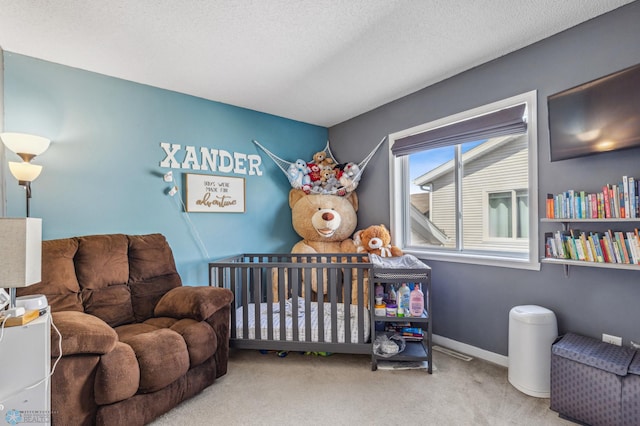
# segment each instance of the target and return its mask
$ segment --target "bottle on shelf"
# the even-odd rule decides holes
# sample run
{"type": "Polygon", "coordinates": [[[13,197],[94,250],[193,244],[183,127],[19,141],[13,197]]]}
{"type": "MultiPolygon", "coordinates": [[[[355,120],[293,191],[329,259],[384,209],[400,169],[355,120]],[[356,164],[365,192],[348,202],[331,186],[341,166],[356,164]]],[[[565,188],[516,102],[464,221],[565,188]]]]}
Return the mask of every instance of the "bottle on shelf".
{"type": "Polygon", "coordinates": [[[424,295],[420,288],[419,284],[415,284],[413,289],[410,294],[410,301],[409,305],[410,305],[409,311],[411,316],[418,317],[422,316],[424,309],[424,295]]]}
{"type": "Polygon", "coordinates": [[[408,314],[410,310],[410,291],[406,283],[402,283],[397,293],[397,298],[398,308],[402,308],[404,313],[408,314]]]}
{"type": "MultiPolygon", "coordinates": [[[[384,301],[383,302],[382,297],[376,296],[375,311],[375,315],[378,316],[386,316],[386,305],[384,301]]],[[[376,321],[375,323],[375,327],[376,331],[384,331],[384,323],[380,321],[376,321]]]]}
{"type": "Polygon", "coordinates": [[[395,303],[397,299],[396,291],[395,290],[393,284],[388,284],[388,290],[387,292],[388,296],[388,300],[395,303]]]}
{"type": "Polygon", "coordinates": [[[375,298],[380,297],[384,297],[384,288],[381,283],[377,283],[375,286],[374,293],[375,298]]]}

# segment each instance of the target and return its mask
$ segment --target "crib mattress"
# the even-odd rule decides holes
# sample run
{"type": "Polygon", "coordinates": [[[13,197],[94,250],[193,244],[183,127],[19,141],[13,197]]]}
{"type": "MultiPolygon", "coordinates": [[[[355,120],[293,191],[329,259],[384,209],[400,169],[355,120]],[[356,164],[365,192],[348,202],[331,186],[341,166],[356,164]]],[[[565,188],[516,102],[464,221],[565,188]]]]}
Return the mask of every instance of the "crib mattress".
{"type": "MultiPolygon", "coordinates": [[[[337,342],[332,341],[332,303],[325,302],[323,306],[324,342],[345,343],[345,306],[341,303],[336,303],[337,329],[337,342]]],[[[307,341],[305,323],[307,314],[311,320],[311,342],[319,342],[319,311],[317,302],[310,302],[310,312],[305,312],[304,305],[301,298],[299,306],[297,319],[298,331],[297,341],[307,341]]],[[[260,324],[256,324],[255,309],[255,304],[251,303],[247,305],[248,316],[248,339],[256,340],[256,326],[260,328],[260,340],[268,340],[268,303],[260,303],[260,324]]],[[[294,317],[290,302],[286,306],[285,320],[286,334],[284,339],[280,337],[280,326],[281,316],[279,303],[273,303],[273,340],[282,341],[294,341],[293,331],[294,317]]],[[[358,307],[350,304],[350,343],[358,343],[358,307]]],[[[243,306],[236,309],[236,339],[243,339],[243,306]]],[[[363,324],[364,342],[368,342],[370,331],[370,322],[368,309],[363,308],[364,319],[363,324]]]]}

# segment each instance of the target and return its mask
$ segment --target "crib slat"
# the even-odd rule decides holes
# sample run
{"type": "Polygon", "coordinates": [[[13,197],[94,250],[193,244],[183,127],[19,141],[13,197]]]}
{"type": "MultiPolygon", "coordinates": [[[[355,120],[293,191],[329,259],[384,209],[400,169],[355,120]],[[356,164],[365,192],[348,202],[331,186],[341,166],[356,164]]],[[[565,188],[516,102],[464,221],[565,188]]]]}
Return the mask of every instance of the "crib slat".
{"type": "Polygon", "coordinates": [[[292,339],[295,341],[299,341],[299,299],[298,301],[300,284],[299,268],[290,268],[291,274],[290,286],[291,296],[291,308],[292,330],[292,339]]]}
{"type": "Polygon", "coordinates": [[[343,306],[344,312],[343,318],[344,324],[344,343],[351,343],[351,314],[352,288],[352,272],[351,268],[344,268],[342,281],[344,290],[343,306]]]}
{"type": "Polygon", "coordinates": [[[358,325],[358,330],[357,343],[365,343],[365,337],[364,333],[365,329],[365,315],[369,315],[365,311],[365,307],[368,302],[365,297],[365,285],[368,285],[364,278],[365,273],[365,269],[361,268],[355,269],[357,276],[357,281],[358,301],[357,305],[358,325]]]}
{"type": "Polygon", "coordinates": [[[286,296],[285,290],[286,290],[285,280],[289,280],[286,282],[290,282],[290,278],[289,273],[290,268],[283,267],[279,267],[278,270],[279,271],[278,276],[279,283],[278,287],[279,297],[279,306],[280,328],[280,340],[282,341],[286,340],[286,296]]]}
{"type": "Polygon", "coordinates": [[[274,269],[277,274],[277,268],[267,268],[265,269],[263,268],[267,280],[266,289],[267,294],[266,298],[267,306],[267,340],[274,340],[273,331],[273,302],[274,298],[273,291],[273,277],[274,269]]]}
{"type": "MultiPolygon", "coordinates": [[[[229,287],[234,294],[234,305],[237,306],[238,302],[237,298],[235,298],[237,294],[236,287],[236,268],[230,266],[229,271],[229,287]]],[[[237,338],[237,331],[236,327],[237,317],[236,319],[237,313],[236,309],[231,309],[231,338],[237,338]]]]}
{"type": "MultiPolygon", "coordinates": [[[[307,268],[307,270],[311,275],[315,276],[316,282],[317,295],[318,321],[318,342],[325,342],[325,324],[324,299],[324,295],[327,290],[326,284],[322,278],[322,272],[320,268],[307,268]]],[[[308,289],[310,295],[311,293],[311,280],[309,280],[309,287],[308,289]]]]}
{"type": "Polygon", "coordinates": [[[300,272],[302,280],[305,308],[305,341],[310,342],[312,341],[312,326],[311,303],[311,299],[312,293],[310,268],[302,268],[300,272]]]}
{"type": "Polygon", "coordinates": [[[240,284],[242,299],[243,325],[242,330],[243,338],[248,340],[249,336],[249,326],[248,313],[249,293],[248,282],[247,278],[245,274],[248,270],[246,267],[238,269],[240,277],[240,284]]]}
{"type": "Polygon", "coordinates": [[[262,339],[262,329],[260,325],[261,312],[261,308],[262,282],[260,272],[259,274],[260,269],[254,266],[248,269],[250,276],[248,281],[248,285],[252,285],[253,299],[254,309],[255,339],[262,339]]]}
{"type": "Polygon", "coordinates": [[[337,280],[335,275],[336,271],[334,267],[328,270],[327,276],[330,296],[331,310],[331,343],[338,343],[337,324],[338,314],[337,309],[338,297],[337,280]]]}

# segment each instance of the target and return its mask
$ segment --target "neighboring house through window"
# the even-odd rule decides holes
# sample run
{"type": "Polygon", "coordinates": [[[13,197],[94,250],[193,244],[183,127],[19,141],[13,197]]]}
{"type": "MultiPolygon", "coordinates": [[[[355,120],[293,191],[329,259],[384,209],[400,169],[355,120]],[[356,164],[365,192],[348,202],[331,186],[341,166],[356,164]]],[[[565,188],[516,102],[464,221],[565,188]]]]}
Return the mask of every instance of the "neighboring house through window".
{"type": "Polygon", "coordinates": [[[539,269],[537,246],[537,178],[536,93],[530,92],[390,135],[392,190],[392,230],[395,243],[408,252],[424,258],[534,269],[539,269]]]}

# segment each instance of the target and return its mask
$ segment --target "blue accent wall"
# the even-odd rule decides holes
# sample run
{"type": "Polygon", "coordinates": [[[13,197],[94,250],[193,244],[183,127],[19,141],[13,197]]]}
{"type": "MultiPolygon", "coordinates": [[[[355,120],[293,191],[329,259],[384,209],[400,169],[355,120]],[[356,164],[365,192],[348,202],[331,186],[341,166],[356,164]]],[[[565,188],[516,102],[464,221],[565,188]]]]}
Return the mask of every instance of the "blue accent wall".
{"type": "MultiPolygon", "coordinates": [[[[253,145],[253,138],[284,159],[311,158],[312,153],[324,149],[329,131],[325,128],[64,66],[4,51],[4,131],[38,134],[52,139],[51,148],[32,162],[44,166],[42,173],[32,185],[31,216],[43,218],[43,239],[106,233],[144,234],[160,232],[166,236],[173,250],[178,269],[186,285],[204,285],[208,283],[207,259],[197,239],[199,234],[211,259],[244,252],[288,252],[299,238],[293,230],[288,202],[289,186],[285,176],[268,157],[253,145]],[[165,155],[161,142],[219,149],[251,155],[260,155],[262,176],[173,169],[174,177],[184,198],[183,173],[207,173],[246,179],[246,213],[185,213],[177,195],[173,198],[165,193],[170,184],[163,182],[162,175],[172,169],[159,167],[165,155]]],[[[5,173],[8,218],[25,216],[25,193],[7,169],[5,173]]],[[[7,161],[18,161],[18,157],[7,151],[7,161]]],[[[176,157],[180,162],[185,155],[182,150],[176,157]]]]}

